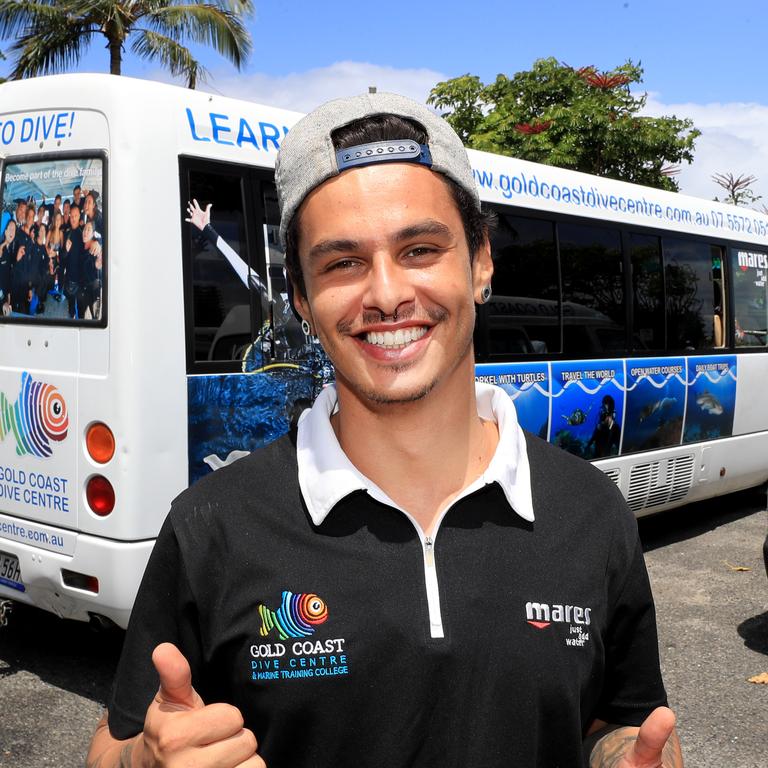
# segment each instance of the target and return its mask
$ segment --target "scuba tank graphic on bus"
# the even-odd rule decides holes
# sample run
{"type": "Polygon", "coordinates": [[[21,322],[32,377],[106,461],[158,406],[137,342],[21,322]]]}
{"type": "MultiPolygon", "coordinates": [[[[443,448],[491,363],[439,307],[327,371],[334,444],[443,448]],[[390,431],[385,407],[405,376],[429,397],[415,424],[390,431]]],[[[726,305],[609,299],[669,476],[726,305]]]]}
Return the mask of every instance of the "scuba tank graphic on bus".
{"type": "Polygon", "coordinates": [[[53,385],[34,380],[29,373],[23,372],[21,379],[21,389],[15,404],[11,404],[4,393],[0,391],[0,442],[12,435],[16,442],[16,453],[20,456],[29,454],[44,458],[50,457],[52,453],[50,441],[61,441],[67,436],[69,422],[66,404],[61,392],[53,385]]]}

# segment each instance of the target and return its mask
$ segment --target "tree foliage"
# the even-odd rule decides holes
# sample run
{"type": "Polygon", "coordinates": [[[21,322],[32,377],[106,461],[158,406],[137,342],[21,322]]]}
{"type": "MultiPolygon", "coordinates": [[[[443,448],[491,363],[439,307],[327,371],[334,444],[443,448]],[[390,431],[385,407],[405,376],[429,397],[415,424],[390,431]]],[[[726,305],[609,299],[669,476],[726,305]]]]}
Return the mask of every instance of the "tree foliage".
{"type": "Polygon", "coordinates": [[[718,173],[711,176],[712,180],[724,189],[727,193],[726,197],[721,200],[717,197],[714,198],[715,201],[729,203],[735,205],[749,205],[756,202],[761,199],[761,196],[754,193],[751,187],[758,179],[753,175],[741,174],[737,176],[729,172],[727,173],[718,173]]]}
{"type": "Polygon", "coordinates": [[[510,78],[500,73],[492,84],[484,85],[477,76],[467,74],[438,84],[432,89],[428,102],[440,109],[468,147],[670,190],[679,189],[674,176],[679,170],[679,164],[692,161],[695,140],[700,134],[690,120],[669,116],[655,118],[639,114],[646,104],[647,94],[633,94],[631,87],[642,82],[643,69],[630,61],[608,72],[600,72],[593,66],[575,69],[551,58],[537,60],[530,70],[517,73],[510,78]]]}
{"type": "Polygon", "coordinates": [[[51,0],[0,0],[0,38],[16,38],[9,52],[14,58],[14,66],[10,75],[12,79],[62,72],[75,65],[95,37],[105,36],[110,56],[110,73],[120,75],[125,45],[130,38],[132,52],[140,57],[160,63],[175,76],[183,76],[191,88],[206,75],[205,70],[185,44],[193,43],[211,46],[240,69],[251,52],[252,40],[242,18],[253,13],[253,0],[209,0],[205,2],[190,0],[51,0]]]}

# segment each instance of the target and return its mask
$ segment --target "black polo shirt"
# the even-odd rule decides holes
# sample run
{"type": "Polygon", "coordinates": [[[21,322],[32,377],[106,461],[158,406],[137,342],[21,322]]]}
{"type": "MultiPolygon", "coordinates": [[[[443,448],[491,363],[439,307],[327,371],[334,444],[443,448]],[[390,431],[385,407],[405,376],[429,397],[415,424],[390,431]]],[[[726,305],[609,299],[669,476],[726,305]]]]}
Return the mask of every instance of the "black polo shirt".
{"type": "MultiPolygon", "coordinates": [[[[666,700],[659,670],[654,610],[634,519],[611,480],[587,463],[518,430],[511,401],[499,389],[490,395],[503,437],[488,472],[445,511],[432,539],[425,539],[406,513],[381,499],[381,492],[359,475],[360,488],[350,489],[349,466],[326,467],[322,452],[314,456],[323,476],[321,499],[309,489],[310,507],[302,496],[295,443],[289,436],[204,478],[175,501],[150,560],[132,616],[109,707],[109,730],[119,739],[138,733],[158,682],[150,660],[151,649],[164,640],[176,643],[190,660],[195,687],[206,702],[225,701],[237,706],[260,742],[259,752],[271,768],[339,766],[425,766],[467,768],[582,765],[581,739],[592,719],[636,725],[666,700]],[[333,471],[346,492],[332,498],[333,471]]],[[[310,425],[320,426],[330,411],[327,392],[312,409],[310,425]]],[[[302,421],[299,455],[317,439],[302,421]]],[[[314,476],[302,458],[302,483],[314,476]]]]}

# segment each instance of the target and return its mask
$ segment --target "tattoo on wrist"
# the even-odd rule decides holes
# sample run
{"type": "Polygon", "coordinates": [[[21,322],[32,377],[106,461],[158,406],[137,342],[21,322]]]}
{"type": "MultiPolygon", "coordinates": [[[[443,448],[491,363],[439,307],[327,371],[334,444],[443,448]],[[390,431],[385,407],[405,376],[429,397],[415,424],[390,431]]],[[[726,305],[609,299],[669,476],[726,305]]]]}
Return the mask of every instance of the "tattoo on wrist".
{"type": "Polygon", "coordinates": [[[116,768],[131,768],[132,764],[132,755],[135,742],[131,741],[121,750],[118,764],[117,764],[116,768]]]}
{"type": "Polygon", "coordinates": [[[600,739],[595,745],[590,756],[589,768],[614,768],[617,766],[636,739],[635,734],[629,734],[618,730],[610,733],[600,739]]]}

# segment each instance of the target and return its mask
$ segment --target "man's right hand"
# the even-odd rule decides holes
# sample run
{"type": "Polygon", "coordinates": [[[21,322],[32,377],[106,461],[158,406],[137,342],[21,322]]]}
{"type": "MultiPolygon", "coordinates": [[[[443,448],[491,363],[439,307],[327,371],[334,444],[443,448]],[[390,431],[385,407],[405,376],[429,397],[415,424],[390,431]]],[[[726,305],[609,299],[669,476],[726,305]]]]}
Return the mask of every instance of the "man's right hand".
{"type": "Polygon", "coordinates": [[[265,762],[256,754],[257,742],[253,732],[243,727],[243,717],[236,707],[222,703],[206,705],[192,686],[190,667],[186,659],[174,645],[164,642],[153,651],[152,660],[160,679],[160,687],[146,715],[142,741],[141,765],[150,768],[185,766],[228,768],[265,768],[265,762]]]}

